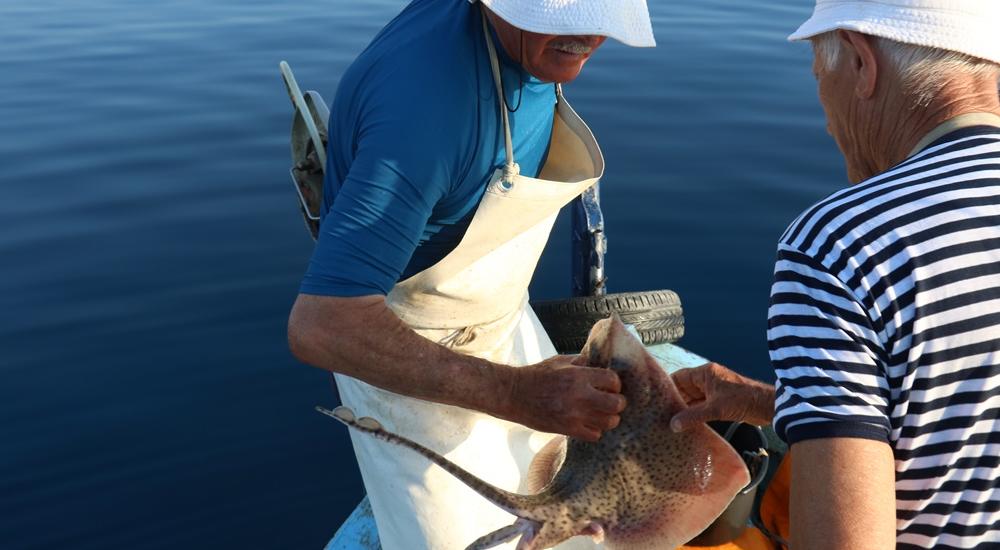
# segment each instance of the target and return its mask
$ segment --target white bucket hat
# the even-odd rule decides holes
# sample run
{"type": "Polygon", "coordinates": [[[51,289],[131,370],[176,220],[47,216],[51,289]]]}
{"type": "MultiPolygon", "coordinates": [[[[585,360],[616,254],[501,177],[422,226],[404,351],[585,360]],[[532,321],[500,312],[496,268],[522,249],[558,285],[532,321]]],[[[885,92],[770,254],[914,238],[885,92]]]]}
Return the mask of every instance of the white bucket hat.
{"type": "Polygon", "coordinates": [[[483,4],[507,22],[520,29],[543,34],[570,35],[599,35],[611,37],[629,46],[642,47],[655,47],[655,42],[646,0],[480,0],[483,4]]]}
{"type": "Polygon", "coordinates": [[[822,33],[837,29],[846,29],[910,44],[931,47],[958,52],[1000,64],[1000,0],[817,0],[813,14],[799,29],[787,38],[791,41],[804,40],[822,33]]]}

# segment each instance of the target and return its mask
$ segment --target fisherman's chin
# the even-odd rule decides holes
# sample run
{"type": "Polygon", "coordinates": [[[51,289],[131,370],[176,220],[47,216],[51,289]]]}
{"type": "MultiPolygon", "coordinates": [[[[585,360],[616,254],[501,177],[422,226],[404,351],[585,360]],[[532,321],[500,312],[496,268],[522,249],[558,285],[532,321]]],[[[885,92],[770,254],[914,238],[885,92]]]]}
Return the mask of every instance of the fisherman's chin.
{"type": "Polygon", "coordinates": [[[589,54],[574,54],[552,49],[547,49],[543,58],[543,62],[528,71],[535,77],[545,82],[566,83],[575,79],[580,73],[584,65],[589,58],[589,54]]]}

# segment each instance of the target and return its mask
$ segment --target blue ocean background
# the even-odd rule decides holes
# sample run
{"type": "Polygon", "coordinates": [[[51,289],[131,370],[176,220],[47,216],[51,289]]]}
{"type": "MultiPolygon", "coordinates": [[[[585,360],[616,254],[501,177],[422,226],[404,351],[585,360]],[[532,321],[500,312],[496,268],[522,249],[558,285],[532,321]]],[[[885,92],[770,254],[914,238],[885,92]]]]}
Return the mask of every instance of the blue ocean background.
{"type": "MultiPolygon", "coordinates": [[[[321,548],[363,494],[345,430],[312,410],[335,401],[327,374],[297,363],[287,352],[284,324],[311,250],[288,178],[291,108],[276,68],[288,59],[302,85],[332,99],[340,76],[357,53],[406,4],[399,0],[302,0],[292,3],[257,0],[0,0],[0,549],[321,548]]],[[[634,50],[609,41],[565,92],[601,141],[608,165],[602,193],[609,238],[608,273],[612,292],[668,288],[680,293],[688,319],[684,346],[749,375],[771,381],[764,331],[775,241],[787,224],[807,205],[847,183],[816,98],[808,46],[784,41],[812,9],[809,0],[704,0],[697,2],[650,2],[658,48],[634,50]]],[[[565,216],[557,227],[532,286],[533,298],[561,298],[569,295],[569,231],[565,216]]]]}

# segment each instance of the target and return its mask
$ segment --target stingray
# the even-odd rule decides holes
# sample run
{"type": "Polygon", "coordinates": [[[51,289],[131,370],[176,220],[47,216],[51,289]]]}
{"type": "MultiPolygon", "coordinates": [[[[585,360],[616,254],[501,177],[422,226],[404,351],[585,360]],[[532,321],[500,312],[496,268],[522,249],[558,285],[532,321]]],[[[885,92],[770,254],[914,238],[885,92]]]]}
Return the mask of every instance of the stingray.
{"type": "Polygon", "coordinates": [[[483,536],[470,544],[466,550],[485,550],[520,537],[516,550],[547,549],[577,535],[591,536],[611,550],[639,550],[672,549],[691,540],[711,524],[750,481],[746,466],[733,448],[713,430],[704,424],[677,434],[668,427],[671,417],[686,406],[676,387],[657,362],[614,315],[595,324],[580,357],[590,366],[613,369],[618,375],[627,404],[618,427],[603,434],[596,443],[558,436],[540,450],[533,460],[528,473],[529,494],[514,494],[485,482],[439,454],[415,442],[385,430],[377,420],[368,417],[358,418],[345,406],[332,411],[316,408],[355,429],[413,450],[432,461],[502,509],[517,517],[514,523],[483,536]]]}

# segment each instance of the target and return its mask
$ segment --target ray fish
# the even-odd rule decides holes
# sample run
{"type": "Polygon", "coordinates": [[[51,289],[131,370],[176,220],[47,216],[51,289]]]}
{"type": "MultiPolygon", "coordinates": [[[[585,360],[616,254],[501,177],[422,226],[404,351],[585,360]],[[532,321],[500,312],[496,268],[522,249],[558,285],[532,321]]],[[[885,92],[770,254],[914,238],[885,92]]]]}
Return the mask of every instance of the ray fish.
{"type": "Polygon", "coordinates": [[[589,366],[612,369],[618,374],[627,404],[618,427],[603,434],[595,443],[559,436],[543,447],[533,460],[528,475],[529,494],[517,494],[496,487],[480,479],[439,454],[411,440],[385,430],[377,420],[367,417],[358,418],[346,407],[319,410],[351,427],[380,439],[412,449],[444,469],[490,501],[517,518],[514,523],[487,534],[472,542],[466,550],[486,550],[520,537],[516,550],[534,550],[549,548],[577,535],[591,536],[610,550],[670,550],[691,540],[711,524],[750,481],[746,465],[730,445],[705,424],[678,434],[669,429],[669,419],[686,405],[669,376],[615,315],[596,323],[580,356],[589,366]]]}

